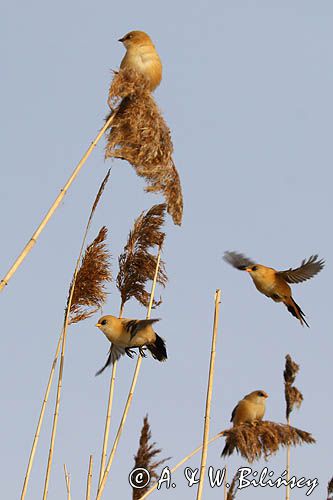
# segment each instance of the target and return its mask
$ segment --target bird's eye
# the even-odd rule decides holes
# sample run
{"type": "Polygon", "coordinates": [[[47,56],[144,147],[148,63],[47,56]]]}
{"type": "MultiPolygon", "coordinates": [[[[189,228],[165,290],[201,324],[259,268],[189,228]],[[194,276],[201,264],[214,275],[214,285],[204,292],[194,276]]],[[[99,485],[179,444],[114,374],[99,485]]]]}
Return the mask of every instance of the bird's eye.
{"type": "Polygon", "coordinates": [[[255,271],[259,268],[257,266],[253,266],[252,269],[252,271],[255,271]]]}
{"type": "Polygon", "coordinates": [[[131,39],[133,35],[132,34],[128,34],[130,35],[127,35],[126,39],[131,39]]]}
{"type": "Polygon", "coordinates": [[[106,325],[107,321],[104,319],[101,323],[101,325],[104,325],[102,326],[106,325]]]}

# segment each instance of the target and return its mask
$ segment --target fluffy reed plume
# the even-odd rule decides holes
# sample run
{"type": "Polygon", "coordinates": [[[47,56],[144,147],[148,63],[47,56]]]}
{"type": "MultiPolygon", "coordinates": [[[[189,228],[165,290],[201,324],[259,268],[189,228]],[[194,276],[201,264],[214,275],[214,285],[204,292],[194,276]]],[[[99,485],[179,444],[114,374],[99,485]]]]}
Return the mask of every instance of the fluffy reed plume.
{"type": "Polygon", "coordinates": [[[237,470],[233,478],[228,491],[226,498],[226,500],[234,500],[236,497],[237,487],[236,487],[238,479],[239,479],[239,471],[237,470]]]}
{"type": "Polygon", "coordinates": [[[167,211],[172,217],[175,224],[180,225],[182,221],[183,203],[180,179],[172,159],[173,147],[169,130],[149,89],[145,77],[134,70],[123,69],[114,75],[109,92],[108,103],[111,108],[117,107],[117,112],[109,131],[105,155],[106,158],[118,158],[126,160],[132,165],[138,175],[145,178],[148,184],[146,191],[160,192],[164,195],[167,205],[167,211]]]}
{"type": "MultiPolygon", "coordinates": [[[[166,234],[160,230],[164,222],[165,208],[165,204],[155,205],[149,210],[143,213],[135,220],[133,228],[130,232],[128,238],[124,251],[119,258],[119,272],[117,278],[117,286],[121,295],[121,309],[130,298],[135,297],[143,306],[147,307],[149,303],[150,295],[145,289],[146,281],[153,280],[157,261],[157,257],[148,252],[155,245],[161,247],[166,234]]],[[[161,260],[156,282],[165,287],[167,280],[164,264],[161,260]]],[[[158,302],[154,301],[154,306],[158,305],[158,302]]]]}
{"type": "Polygon", "coordinates": [[[288,422],[291,413],[295,405],[299,408],[301,406],[303,399],[303,395],[293,384],[295,380],[297,374],[299,370],[299,365],[294,362],[289,354],[286,356],[286,360],[285,369],[283,374],[284,378],[285,389],[286,411],[286,418],[288,422]]]}
{"type": "Polygon", "coordinates": [[[332,500],[333,498],[333,476],[329,482],[328,481],[327,492],[327,500],[332,500]]]}
{"type": "MultiPolygon", "coordinates": [[[[79,254],[76,264],[72,281],[72,285],[70,288],[69,296],[67,300],[67,304],[64,321],[64,326],[61,332],[57,345],[44,397],[30,454],[23,486],[21,496],[21,500],[25,499],[36,450],[39,438],[47,404],[52,384],[58,358],[61,348],[61,365],[63,368],[64,358],[64,350],[65,346],[64,341],[68,324],[72,298],[73,287],[79,268],[87,236],[92,218],[110,175],[110,169],[102,182],[92,207],[84,235],[79,254]]],[[[59,372],[59,376],[57,392],[56,408],[55,411],[51,442],[46,483],[46,490],[47,490],[52,461],[53,449],[53,445],[55,437],[57,422],[61,388],[62,382],[62,368],[59,372]]]]}
{"type": "Polygon", "coordinates": [[[103,226],[94,240],[87,248],[81,262],[81,265],[78,271],[75,284],[70,311],[70,316],[69,325],[86,319],[93,315],[98,310],[99,310],[106,300],[106,283],[112,281],[112,276],[110,266],[110,253],[105,242],[107,235],[107,228],[103,226]]]}
{"type": "MultiPolygon", "coordinates": [[[[160,460],[156,460],[155,456],[161,453],[161,449],[155,448],[156,442],[150,443],[151,437],[151,432],[148,418],[148,414],[144,418],[143,425],[141,432],[138,451],[134,458],[135,461],[133,469],[144,468],[149,471],[151,480],[156,480],[160,477],[157,473],[158,467],[167,461],[171,457],[160,460]]],[[[133,500],[139,500],[148,490],[150,485],[150,481],[145,488],[137,488],[133,487],[133,500]]]]}
{"type": "Polygon", "coordinates": [[[225,431],[226,441],[222,456],[228,456],[232,454],[235,449],[238,452],[251,463],[255,460],[259,460],[262,456],[266,459],[277,452],[280,446],[284,447],[292,445],[294,446],[306,443],[310,444],[315,443],[315,439],[309,433],[285,424],[280,424],[268,421],[260,421],[253,423],[246,423],[235,426],[225,431]]]}

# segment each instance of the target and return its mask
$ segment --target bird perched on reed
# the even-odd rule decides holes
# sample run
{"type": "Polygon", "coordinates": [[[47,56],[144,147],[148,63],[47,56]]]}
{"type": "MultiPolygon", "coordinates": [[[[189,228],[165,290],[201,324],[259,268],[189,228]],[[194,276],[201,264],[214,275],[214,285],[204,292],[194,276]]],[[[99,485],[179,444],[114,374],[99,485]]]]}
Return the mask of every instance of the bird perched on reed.
{"type": "Polygon", "coordinates": [[[307,260],[304,259],[299,267],[294,269],[290,268],[284,271],[276,271],[275,269],[258,264],[248,258],[241,253],[231,252],[225,252],[223,259],[237,269],[247,271],[250,275],[257,289],[262,293],[276,302],[283,302],[291,314],[299,320],[301,324],[309,326],[305,319],[305,315],[301,309],[292,297],[291,289],[288,283],[294,284],[303,282],[311,278],[321,271],[324,266],[324,260],[318,260],[318,255],[313,255],[307,260]]]}
{"type": "Polygon", "coordinates": [[[131,31],[118,40],[123,43],[126,49],[126,53],[121,62],[120,69],[132,69],[143,75],[149,83],[149,90],[153,92],[160,83],[162,78],[162,64],[159,56],[151,39],[148,34],[142,31],[131,31]]]}
{"type": "Polygon", "coordinates": [[[145,346],[151,353],[154,359],[161,361],[165,361],[167,357],[165,342],[154,330],[152,325],[160,319],[151,319],[139,320],[120,318],[111,315],[107,315],[100,318],[95,326],[100,329],[111,343],[111,345],[106,363],[95,375],[101,374],[107,366],[113,363],[125,354],[132,358],[134,353],[131,349],[138,348],[141,356],[145,357],[143,347],[145,346]]]}
{"type": "Polygon", "coordinates": [[[240,400],[232,412],[231,419],[233,426],[239,425],[246,422],[250,423],[256,421],[262,420],[264,416],[265,412],[265,405],[268,395],[265,391],[261,390],[257,390],[250,393],[240,400]]]}

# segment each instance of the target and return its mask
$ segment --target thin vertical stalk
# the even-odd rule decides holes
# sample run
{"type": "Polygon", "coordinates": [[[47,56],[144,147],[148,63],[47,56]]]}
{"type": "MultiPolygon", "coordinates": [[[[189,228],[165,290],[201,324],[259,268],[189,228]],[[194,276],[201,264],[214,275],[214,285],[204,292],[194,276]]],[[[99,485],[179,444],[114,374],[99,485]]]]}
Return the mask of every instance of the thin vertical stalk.
{"type": "Polygon", "coordinates": [[[47,499],[51,468],[53,457],[55,440],[57,428],[61,395],[63,374],[65,351],[66,347],[67,333],[70,313],[74,291],[78,272],[88,232],[91,224],[93,211],[92,211],[89,218],[84,234],[79,254],[77,260],[71,285],[66,308],[63,328],[60,363],[57,388],[55,409],[54,414],[48,460],[45,478],[43,496],[43,500],[47,499]]]}
{"type": "Polygon", "coordinates": [[[225,464],[225,468],[224,485],[224,500],[227,500],[228,493],[227,486],[227,467],[225,464]]]}
{"type": "Polygon", "coordinates": [[[0,282],[0,292],[3,290],[22,263],[34,246],[38,238],[45,227],[60,204],[66,193],[69,188],[79,173],[83,166],[105,132],[111,125],[116,113],[114,112],[108,119],[83,156],[68,180],[62,189],[52,205],[36,230],[18,257],[12,266],[4,277],[0,282]]]}
{"type": "Polygon", "coordinates": [[[204,481],[204,476],[206,468],[209,435],[211,402],[212,396],[215,363],[216,343],[218,327],[219,313],[221,295],[221,291],[218,289],[215,294],[215,302],[214,321],[211,352],[209,373],[206,403],[205,419],[203,439],[203,443],[201,459],[200,480],[198,487],[197,496],[197,500],[201,500],[203,491],[204,481]]]}
{"type": "MultiPolygon", "coordinates": [[[[115,383],[117,364],[117,360],[115,360],[112,367],[112,372],[110,382],[109,394],[107,410],[105,426],[101,459],[99,478],[98,486],[99,488],[105,469],[105,464],[107,456],[107,448],[109,436],[110,425],[111,419],[111,415],[113,400],[115,383]]],[[[122,303],[120,308],[119,315],[120,319],[123,315],[124,307],[124,303],[122,303]]]]}
{"type": "MultiPolygon", "coordinates": [[[[286,500],[290,500],[290,488],[289,484],[290,474],[290,445],[287,446],[286,455],[286,470],[287,474],[286,479],[287,482],[286,487],[286,500]]],[[[287,425],[290,425],[290,418],[288,415],[287,421],[287,425]]]]}
{"type": "Polygon", "coordinates": [[[70,477],[66,467],[66,464],[64,464],[64,470],[66,486],[67,494],[67,500],[71,500],[71,496],[70,481],[70,477]]]}
{"type": "MultiPolygon", "coordinates": [[[[122,417],[110,455],[110,456],[101,481],[99,485],[96,500],[100,500],[109,474],[114,457],[116,451],[118,446],[119,442],[127,417],[127,416],[132,400],[140,369],[143,357],[139,356],[137,362],[128,396],[122,417]]],[[[146,320],[150,318],[151,311],[153,303],[157,280],[161,256],[161,246],[158,253],[155,271],[150,297],[150,301],[147,310],[146,320]]]]}
{"type": "Polygon", "coordinates": [[[86,500],[90,500],[91,496],[91,487],[92,477],[93,459],[93,455],[90,455],[88,471],[87,478],[86,496],[86,500]]]}
{"type": "Polygon", "coordinates": [[[21,500],[24,500],[26,494],[31,472],[35,454],[40,434],[41,427],[43,422],[45,412],[54,375],[55,369],[59,354],[62,341],[63,330],[58,341],[56,351],[52,365],[49,377],[48,382],[43,401],[37,426],[30,454],[28,463],[24,482],[21,495],[21,500]]]}

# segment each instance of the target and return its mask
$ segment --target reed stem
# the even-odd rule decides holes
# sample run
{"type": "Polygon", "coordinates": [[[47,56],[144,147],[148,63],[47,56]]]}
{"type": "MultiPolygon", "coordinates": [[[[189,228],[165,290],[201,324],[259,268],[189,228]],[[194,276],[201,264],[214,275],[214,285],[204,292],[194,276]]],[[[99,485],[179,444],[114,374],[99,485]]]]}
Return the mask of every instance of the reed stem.
{"type": "Polygon", "coordinates": [[[77,176],[85,163],[105,132],[110,126],[115,116],[114,112],[106,122],[85,153],[64,186],[61,190],[54,202],[26,245],[16,260],[2,280],[0,282],[0,292],[3,290],[22,263],[34,246],[38,238],[49,221],[60,204],[67,191],[77,176]]]}
{"type": "Polygon", "coordinates": [[[210,420],[211,404],[213,387],[215,363],[216,345],[218,326],[221,295],[221,291],[218,289],[215,294],[215,303],[214,320],[211,352],[209,374],[206,401],[205,419],[202,451],[200,473],[200,480],[197,493],[197,500],[201,500],[202,498],[207,457],[209,436],[210,420]]]}

